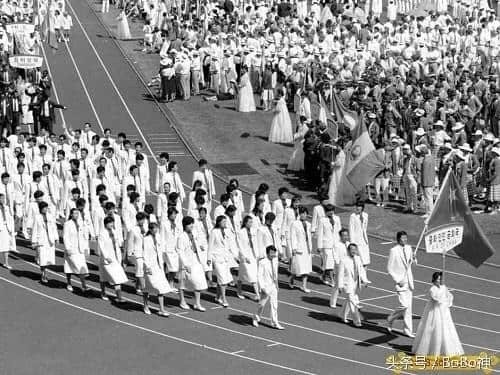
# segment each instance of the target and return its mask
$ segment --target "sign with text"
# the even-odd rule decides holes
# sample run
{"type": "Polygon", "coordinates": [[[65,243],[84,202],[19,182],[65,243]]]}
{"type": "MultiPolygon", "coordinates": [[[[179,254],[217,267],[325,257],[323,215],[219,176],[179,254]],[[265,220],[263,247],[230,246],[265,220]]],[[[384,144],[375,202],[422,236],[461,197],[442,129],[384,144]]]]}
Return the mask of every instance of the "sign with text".
{"type": "Polygon", "coordinates": [[[6,29],[7,33],[14,34],[29,34],[34,32],[36,27],[32,24],[18,23],[14,23],[12,24],[8,24],[6,25],[6,29]]]}
{"type": "Polygon", "coordinates": [[[12,67],[22,69],[32,69],[36,68],[41,67],[43,62],[43,58],[41,56],[23,55],[19,55],[15,56],[9,57],[9,63],[12,67]]]}
{"type": "Polygon", "coordinates": [[[446,226],[438,228],[430,232],[425,235],[426,252],[431,253],[444,253],[450,250],[458,245],[462,242],[463,238],[463,230],[464,228],[462,224],[451,224],[446,226]]]}

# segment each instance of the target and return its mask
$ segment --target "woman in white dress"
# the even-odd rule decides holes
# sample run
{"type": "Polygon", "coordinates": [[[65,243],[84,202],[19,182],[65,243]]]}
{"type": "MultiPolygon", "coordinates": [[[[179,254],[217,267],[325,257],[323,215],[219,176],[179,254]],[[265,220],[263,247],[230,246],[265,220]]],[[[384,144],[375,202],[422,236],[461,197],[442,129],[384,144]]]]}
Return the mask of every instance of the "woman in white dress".
{"type": "Polygon", "coordinates": [[[49,208],[48,203],[44,202],[40,202],[38,205],[40,213],[35,216],[31,239],[33,247],[37,252],[37,263],[40,267],[41,271],[41,282],[45,284],[48,282],[47,275],[47,267],[51,265],[55,265],[55,245],[59,239],[56,223],[54,215],[48,214],[49,208]]]}
{"type": "Polygon", "coordinates": [[[7,269],[13,269],[9,264],[9,252],[15,250],[15,235],[14,220],[9,208],[5,204],[5,198],[4,194],[0,194],[0,253],[3,257],[3,266],[7,269]]]}
{"type": "Polygon", "coordinates": [[[21,119],[20,120],[21,124],[25,125],[29,125],[33,124],[33,113],[29,107],[31,103],[31,96],[28,95],[28,93],[34,93],[34,88],[31,83],[24,81],[20,75],[18,80],[17,87],[18,92],[20,96],[20,102],[22,113],[21,119]]]}
{"type": "Polygon", "coordinates": [[[442,272],[435,272],[432,276],[432,281],[433,285],[429,291],[430,298],[421,317],[415,338],[412,347],[412,352],[416,355],[440,356],[463,355],[464,351],[451,316],[450,309],[454,298],[445,285],[441,284],[442,276],[442,272]]]}
{"type": "Polygon", "coordinates": [[[217,279],[217,291],[216,302],[225,307],[229,307],[226,297],[226,288],[229,283],[233,281],[233,277],[230,270],[230,263],[232,256],[229,247],[229,241],[227,217],[223,215],[219,215],[216,219],[215,225],[209,237],[208,254],[208,259],[213,265],[214,273],[217,279]]]}
{"type": "Polygon", "coordinates": [[[82,291],[87,292],[87,288],[85,279],[88,275],[89,271],[86,262],[86,251],[88,248],[88,235],[84,225],[84,223],[80,216],[80,212],[76,207],[70,210],[68,221],[65,222],[63,229],[64,255],[64,273],[66,274],[67,282],[67,288],[70,292],[74,290],[71,284],[71,276],[76,274],[79,278],[82,286],[82,291]]]}
{"type": "Polygon", "coordinates": [[[162,187],[163,191],[158,194],[157,197],[157,208],[158,216],[161,222],[168,219],[168,213],[167,215],[168,207],[168,198],[171,191],[170,188],[170,183],[166,182],[165,182],[162,187]]]}
{"type": "Polygon", "coordinates": [[[301,196],[294,196],[291,200],[290,207],[286,207],[283,214],[283,219],[280,230],[281,235],[284,241],[282,242],[285,244],[284,255],[284,259],[287,260],[291,259],[292,255],[291,253],[290,234],[290,229],[293,222],[299,218],[299,208],[301,200],[301,196]]]}
{"type": "Polygon", "coordinates": [[[156,223],[150,223],[148,232],[144,238],[144,265],[145,287],[143,295],[143,310],[145,314],[150,315],[151,312],[148,305],[149,294],[156,294],[158,297],[159,308],[158,315],[166,317],[170,315],[165,309],[164,295],[172,291],[172,289],[164,273],[163,264],[163,253],[165,244],[162,240],[159,234],[159,225],[156,223]]]}
{"type": "Polygon", "coordinates": [[[270,130],[268,141],[274,143],[289,144],[293,143],[293,131],[292,124],[287,106],[283,92],[279,90],[278,94],[278,98],[273,117],[270,130]]]}
{"type": "Polygon", "coordinates": [[[237,236],[237,240],[239,251],[239,272],[237,286],[237,295],[239,299],[244,299],[242,292],[242,283],[245,282],[252,285],[256,296],[252,298],[255,302],[260,300],[260,295],[258,285],[258,272],[257,274],[258,262],[257,231],[252,227],[253,225],[251,216],[245,216],[243,220],[241,228],[238,232],[237,236]]]}
{"type": "Polygon", "coordinates": [[[290,266],[291,275],[289,283],[290,288],[294,288],[293,283],[295,278],[300,277],[302,280],[302,286],[299,288],[306,293],[311,293],[307,286],[308,275],[312,272],[312,257],[311,253],[312,247],[312,241],[311,224],[307,221],[308,209],[300,205],[299,210],[299,218],[293,222],[290,228],[290,248],[292,256],[290,266]]]}
{"type": "Polygon", "coordinates": [[[247,67],[243,65],[241,69],[241,74],[239,88],[237,98],[236,108],[238,112],[252,112],[256,111],[255,101],[253,93],[253,89],[250,80],[247,67]]]}
{"type": "Polygon", "coordinates": [[[304,159],[305,155],[303,149],[304,136],[309,129],[308,124],[312,122],[308,120],[301,116],[299,127],[298,131],[295,133],[294,137],[295,147],[293,152],[290,158],[287,166],[287,170],[292,171],[302,171],[304,168],[304,159]]]}
{"type": "Polygon", "coordinates": [[[204,268],[201,262],[201,253],[207,251],[194,235],[193,229],[195,221],[192,217],[187,216],[182,219],[183,231],[178,238],[176,248],[180,258],[181,265],[181,269],[179,278],[180,282],[179,288],[180,306],[182,309],[189,310],[190,308],[185,299],[185,290],[189,290],[193,291],[195,300],[194,309],[200,311],[207,311],[201,304],[200,299],[202,291],[207,289],[207,285],[204,268]]]}
{"type": "MultiPolygon", "coordinates": [[[[213,228],[213,224],[208,214],[206,207],[200,207],[198,211],[198,216],[195,222],[193,231],[198,243],[200,243],[200,247],[204,250],[208,249],[209,237],[211,232],[213,228]]],[[[206,276],[207,282],[210,287],[214,287],[217,285],[212,282],[213,277],[212,273],[213,269],[213,265],[208,262],[208,256],[207,251],[200,251],[200,261],[204,269],[206,276]]]]}
{"type": "Polygon", "coordinates": [[[116,38],[122,40],[127,40],[131,39],[131,35],[128,22],[128,16],[125,11],[123,9],[117,18],[118,22],[117,27],[116,38]]]}
{"type": "Polygon", "coordinates": [[[329,199],[329,204],[337,205],[342,203],[341,190],[339,190],[341,183],[342,174],[344,170],[345,162],[345,154],[343,150],[339,148],[334,161],[332,165],[332,171],[330,176],[328,193],[329,199]]]}
{"type": "Polygon", "coordinates": [[[118,303],[122,303],[124,300],[122,296],[121,284],[127,283],[128,279],[122,266],[122,259],[121,248],[123,244],[122,237],[115,228],[115,219],[111,216],[106,216],[103,221],[104,229],[99,233],[98,238],[99,268],[99,276],[101,291],[101,299],[108,300],[106,293],[106,283],[109,283],[115,290],[118,303]]]}
{"type": "Polygon", "coordinates": [[[229,182],[228,186],[227,191],[230,195],[232,203],[237,209],[238,216],[242,219],[242,216],[245,211],[245,207],[241,190],[239,188],[239,183],[237,179],[231,179],[229,182]]]}

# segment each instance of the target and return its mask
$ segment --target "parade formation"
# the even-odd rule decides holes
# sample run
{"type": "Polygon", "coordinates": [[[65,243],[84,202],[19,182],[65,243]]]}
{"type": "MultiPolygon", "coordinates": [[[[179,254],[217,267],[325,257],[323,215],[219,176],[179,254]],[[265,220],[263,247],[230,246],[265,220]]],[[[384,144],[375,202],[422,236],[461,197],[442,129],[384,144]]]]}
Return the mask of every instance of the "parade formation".
{"type": "Polygon", "coordinates": [[[445,267],[438,262],[429,276],[428,302],[416,330],[413,325],[414,276],[420,242],[426,239],[427,252],[445,253],[453,247],[459,257],[477,268],[493,254],[492,247],[472,217],[472,212],[496,215],[500,209],[500,82],[499,78],[500,22],[495,9],[487,1],[414,0],[350,2],[282,2],[131,0],[102,1],[102,14],[119,8],[117,39],[132,39],[129,22],[143,22],[142,53],[158,54],[159,71],[148,86],[156,86],[159,106],[201,95],[205,101],[233,101],[237,112],[273,111],[268,142],[292,145],[286,171],[299,174],[319,202],[311,208],[288,186],[271,186],[263,181],[248,201],[237,179],[228,180],[221,192],[216,186],[212,162],[200,158],[190,180],[181,179],[181,166],[167,147],[153,159],[146,145],[123,132],[119,124],[100,131],[91,122],[60,128],[57,115],[68,108],[55,99],[53,82],[41,55],[41,49],[71,46],[73,21],[63,0],[1,1],[0,53],[2,57],[0,107],[0,264],[10,271],[21,241],[27,244],[39,267],[41,284],[49,284],[59,249],[63,251],[63,268],[68,292],[90,293],[89,278],[97,274],[101,300],[125,303],[124,285],[142,297],[142,312],[168,318],[172,296],[182,310],[205,312],[211,303],[226,309],[241,298],[256,302],[251,324],[258,328],[269,304],[271,327],[279,331],[288,328],[280,320],[278,295],[283,288],[310,294],[311,277],[329,287],[329,310],[343,322],[363,328],[365,308],[359,295],[375,284],[367,277],[371,262],[368,203],[382,207],[397,204],[425,228],[417,246],[411,247],[406,231],[395,231],[384,275],[393,284],[398,306],[383,323],[387,333],[410,337],[412,355],[464,355],[464,351],[451,316],[453,296],[444,283],[445,267]],[[346,223],[338,217],[339,207],[352,211],[346,223]],[[98,257],[97,272],[93,272],[88,259],[98,257]],[[475,255],[467,251],[470,243],[478,244],[475,255]],[[279,274],[286,274],[288,283],[279,285],[279,274]]]}

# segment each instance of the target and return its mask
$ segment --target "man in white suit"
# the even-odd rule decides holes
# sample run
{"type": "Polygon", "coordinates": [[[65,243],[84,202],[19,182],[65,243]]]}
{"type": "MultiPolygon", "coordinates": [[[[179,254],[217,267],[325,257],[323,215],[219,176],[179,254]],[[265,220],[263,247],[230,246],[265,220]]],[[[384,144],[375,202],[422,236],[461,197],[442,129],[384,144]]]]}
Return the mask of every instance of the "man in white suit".
{"type": "Polygon", "coordinates": [[[412,338],[414,337],[412,326],[412,292],[414,288],[413,276],[411,266],[417,261],[412,251],[411,246],[407,245],[407,233],[403,231],[397,232],[397,245],[393,247],[390,251],[387,269],[388,273],[393,279],[396,284],[396,290],[400,306],[392,313],[387,317],[388,325],[388,331],[392,333],[393,324],[396,319],[402,318],[404,325],[404,334],[412,338]]]}
{"type": "Polygon", "coordinates": [[[208,162],[204,159],[200,159],[198,163],[199,165],[199,169],[193,172],[192,185],[190,186],[194,186],[194,182],[198,180],[202,182],[202,187],[207,193],[207,211],[211,213],[212,200],[216,197],[216,193],[214,180],[212,171],[208,167],[208,162]]]}
{"type": "Polygon", "coordinates": [[[266,247],[266,257],[260,261],[258,269],[258,282],[260,290],[260,297],[258,310],[253,319],[253,326],[258,327],[260,320],[260,318],[267,303],[269,300],[271,313],[271,323],[272,327],[279,330],[283,330],[285,328],[279,324],[278,317],[278,270],[277,249],[271,245],[266,247]]]}
{"type": "Polygon", "coordinates": [[[343,258],[347,256],[347,248],[349,244],[349,233],[347,229],[344,228],[339,231],[339,241],[335,243],[334,247],[335,267],[335,281],[333,285],[332,292],[330,299],[330,308],[336,308],[338,298],[341,287],[339,283],[339,271],[341,261],[342,262],[343,258]]]}
{"type": "Polygon", "coordinates": [[[359,298],[358,293],[362,286],[369,284],[360,259],[357,252],[357,245],[351,242],[348,246],[348,255],[340,262],[338,282],[343,292],[346,293],[346,301],[341,316],[344,323],[348,323],[347,319],[350,313],[352,313],[353,324],[357,327],[361,327],[361,315],[359,311],[359,298]]]}
{"type": "Polygon", "coordinates": [[[363,266],[367,266],[370,262],[370,254],[367,231],[368,225],[368,214],[364,210],[364,203],[360,202],[357,202],[356,207],[356,211],[351,214],[349,222],[349,227],[350,241],[358,246],[359,255],[362,261],[363,266]]]}
{"type": "Polygon", "coordinates": [[[291,205],[291,201],[288,197],[289,195],[289,191],[287,187],[282,187],[278,189],[279,198],[272,202],[272,212],[275,214],[276,218],[273,224],[276,228],[281,228],[283,224],[284,216],[285,209],[291,205]]]}
{"type": "Polygon", "coordinates": [[[277,250],[279,254],[282,248],[281,243],[281,237],[279,229],[273,226],[274,221],[276,217],[272,212],[268,212],[265,216],[265,225],[258,227],[257,231],[257,235],[258,261],[266,256],[266,248],[272,244],[277,250]]]}
{"type": "Polygon", "coordinates": [[[334,249],[335,245],[339,240],[339,233],[341,226],[340,218],[334,214],[334,206],[330,204],[325,206],[326,216],[320,219],[317,228],[317,234],[316,238],[318,251],[321,255],[321,265],[323,272],[322,278],[324,283],[328,285],[333,285],[334,279],[333,271],[335,267],[335,260],[334,249]],[[330,279],[330,282],[327,281],[327,275],[330,279]]]}

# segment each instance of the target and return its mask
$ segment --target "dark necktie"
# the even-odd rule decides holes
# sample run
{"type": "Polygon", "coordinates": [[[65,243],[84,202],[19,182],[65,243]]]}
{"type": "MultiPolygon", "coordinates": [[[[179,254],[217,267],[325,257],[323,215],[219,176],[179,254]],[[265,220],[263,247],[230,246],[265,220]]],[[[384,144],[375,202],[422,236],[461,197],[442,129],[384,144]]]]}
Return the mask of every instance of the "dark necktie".
{"type": "Polygon", "coordinates": [[[256,256],[253,243],[252,236],[250,228],[247,228],[247,233],[249,241],[250,246],[253,254],[254,256],[255,258],[256,256]]]}
{"type": "Polygon", "coordinates": [[[109,231],[109,235],[112,242],[114,255],[116,257],[117,250],[116,241],[114,233],[110,228],[109,231]]]}
{"type": "Polygon", "coordinates": [[[307,250],[308,254],[310,252],[309,247],[309,239],[307,227],[307,223],[305,220],[301,223],[303,223],[304,233],[305,231],[306,243],[307,250]]]}
{"type": "Polygon", "coordinates": [[[51,242],[50,235],[48,225],[48,220],[46,214],[44,214],[43,217],[45,228],[47,236],[47,239],[50,246],[52,245],[52,240],[51,242]]]}
{"type": "Polygon", "coordinates": [[[274,233],[272,228],[269,224],[268,229],[271,235],[272,239],[273,245],[275,245],[275,242],[274,233]]]}
{"type": "Polygon", "coordinates": [[[205,217],[202,221],[205,232],[207,239],[209,236],[209,232],[207,222],[205,217]]]}

